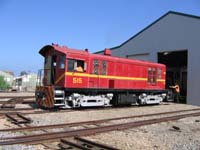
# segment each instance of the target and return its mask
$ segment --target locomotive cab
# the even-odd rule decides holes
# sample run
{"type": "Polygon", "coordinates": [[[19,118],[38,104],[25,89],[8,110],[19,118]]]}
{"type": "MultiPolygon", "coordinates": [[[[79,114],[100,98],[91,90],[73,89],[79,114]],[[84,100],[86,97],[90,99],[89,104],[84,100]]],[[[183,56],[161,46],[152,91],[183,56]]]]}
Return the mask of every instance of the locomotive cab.
{"type": "MultiPolygon", "coordinates": [[[[36,99],[36,103],[40,106],[47,108],[60,107],[69,107],[65,99],[66,95],[69,94],[73,94],[70,92],[65,93],[67,91],[69,86],[70,87],[75,89],[79,89],[85,87],[87,84],[86,78],[74,77],[72,76],[76,75],[81,76],[79,75],[83,74],[87,72],[87,65],[85,57],[81,54],[80,53],[81,58],[74,58],[73,50],[70,54],[66,52],[71,51],[65,47],[61,47],[57,45],[53,45],[51,46],[49,45],[44,47],[38,52],[44,57],[44,69],[40,69],[38,72],[38,76],[35,94],[36,99]],[[85,82],[82,81],[84,80],[85,82]]],[[[76,104],[71,104],[72,102],[70,100],[68,101],[70,105],[74,105],[76,104]]],[[[77,95],[77,93],[74,94],[77,95]]]]}
{"type": "Polygon", "coordinates": [[[35,96],[36,94],[36,102],[41,106],[43,106],[49,108],[53,108],[55,105],[56,98],[55,97],[56,94],[60,95],[59,96],[57,99],[59,105],[61,102],[62,99],[61,99],[64,95],[63,91],[59,90],[63,87],[64,87],[65,79],[64,77],[66,65],[66,54],[59,51],[53,47],[51,46],[46,46],[42,48],[39,53],[44,57],[44,69],[40,69],[38,72],[38,75],[36,89],[35,96]]]}

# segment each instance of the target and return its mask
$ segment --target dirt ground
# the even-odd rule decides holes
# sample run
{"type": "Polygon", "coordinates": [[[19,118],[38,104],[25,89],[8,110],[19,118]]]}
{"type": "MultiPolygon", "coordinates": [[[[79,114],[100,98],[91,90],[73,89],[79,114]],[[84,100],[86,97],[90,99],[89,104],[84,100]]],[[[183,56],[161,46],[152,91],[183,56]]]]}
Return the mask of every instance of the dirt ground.
{"type": "Polygon", "coordinates": [[[199,124],[200,117],[191,117],[172,122],[162,123],[135,128],[123,131],[115,131],[103,134],[88,137],[88,139],[100,142],[103,141],[107,144],[110,145],[114,146],[120,149],[127,150],[134,150],[132,149],[139,150],[143,149],[148,150],[199,150],[200,148],[200,122],[199,124]],[[175,126],[181,129],[177,130],[173,128],[175,126]]]}

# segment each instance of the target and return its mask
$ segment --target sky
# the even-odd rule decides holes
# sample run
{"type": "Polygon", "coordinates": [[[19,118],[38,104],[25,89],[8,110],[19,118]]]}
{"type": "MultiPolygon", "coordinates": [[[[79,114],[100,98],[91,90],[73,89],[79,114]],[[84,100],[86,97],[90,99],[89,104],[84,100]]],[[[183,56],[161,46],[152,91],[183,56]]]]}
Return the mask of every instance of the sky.
{"type": "Polygon", "coordinates": [[[21,71],[32,72],[37,73],[38,69],[42,69],[43,65],[43,57],[38,52],[42,47],[53,43],[69,47],[69,48],[82,49],[88,48],[91,53],[108,48],[114,47],[119,45],[143,29],[157,19],[169,11],[175,11],[200,16],[200,0],[0,0],[0,70],[6,70],[13,71],[17,77],[21,71]]]}

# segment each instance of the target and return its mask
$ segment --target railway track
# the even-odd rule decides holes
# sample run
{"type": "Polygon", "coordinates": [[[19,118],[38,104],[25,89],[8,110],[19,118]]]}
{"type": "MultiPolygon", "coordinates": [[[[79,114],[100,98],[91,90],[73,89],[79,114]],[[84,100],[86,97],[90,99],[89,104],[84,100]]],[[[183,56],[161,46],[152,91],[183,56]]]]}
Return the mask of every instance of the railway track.
{"type": "Polygon", "coordinates": [[[35,96],[0,96],[0,99],[8,99],[12,98],[21,99],[26,99],[35,98],[35,96]]]}
{"type": "MultiPolygon", "coordinates": [[[[30,143],[32,144],[36,144],[47,141],[56,140],[63,138],[71,137],[76,136],[82,136],[89,135],[117,130],[122,130],[126,129],[131,128],[147,125],[164,122],[177,120],[182,118],[196,116],[200,116],[200,112],[192,112],[194,113],[190,113],[184,114],[171,116],[145,120],[123,123],[108,125],[101,124],[99,123],[104,123],[113,120],[117,120],[131,118],[129,117],[113,118],[109,119],[99,120],[94,121],[78,122],[65,124],[53,125],[42,126],[30,127],[25,127],[21,128],[0,130],[1,132],[27,130],[31,130],[42,129],[68,127],[80,126],[93,125],[91,128],[91,126],[87,126],[87,128],[79,129],[71,129],[66,131],[52,132],[38,134],[21,136],[11,137],[6,137],[1,139],[0,144],[1,145],[22,144],[26,144],[30,143]]],[[[172,112],[168,112],[160,113],[155,114],[154,115],[168,114],[177,113],[181,111],[176,111],[172,112]]],[[[149,115],[131,116],[132,118],[137,117],[152,116],[153,114],[148,114],[149,115]]],[[[190,111],[196,111],[200,109],[193,109],[191,110],[187,110],[189,112],[190,111]]],[[[182,111],[183,113],[187,111],[186,110],[182,111]]]]}
{"type": "Polygon", "coordinates": [[[2,108],[1,107],[0,112],[5,112],[3,111],[8,112],[21,111],[26,111],[35,110],[38,108],[10,108],[12,109],[8,108],[2,108]]]}
{"type": "Polygon", "coordinates": [[[5,113],[10,112],[17,113],[19,112],[23,114],[23,115],[36,114],[40,114],[54,112],[58,113],[61,112],[65,112],[80,111],[94,111],[101,110],[99,111],[103,110],[116,109],[121,109],[133,107],[139,107],[137,106],[130,106],[126,107],[104,107],[84,108],[68,109],[50,109],[46,110],[48,109],[32,108],[1,108],[0,111],[0,116],[3,116],[5,113]],[[25,112],[26,111],[28,112],[25,112]]]}
{"type": "Polygon", "coordinates": [[[18,104],[34,104],[35,102],[35,100],[24,100],[27,99],[34,98],[34,96],[0,96],[0,99],[10,99],[5,101],[5,100],[0,101],[1,106],[1,110],[4,109],[14,109],[17,103],[18,104]]]}
{"type": "Polygon", "coordinates": [[[5,114],[8,119],[9,117],[9,120],[13,123],[18,125],[19,124],[23,124],[30,123],[33,121],[31,119],[26,117],[19,113],[13,114],[8,113],[6,114],[5,114]]]}
{"type": "Polygon", "coordinates": [[[198,108],[196,109],[182,110],[166,112],[156,113],[142,115],[138,115],[123,117],[119,117],[107,119],[105,119],[90,121],[77,122],[67,123],[60,124],[48,125],[36,126],[26,127],[17,128],[7,129],[0,129],[0,132],[5,132],[16,131],[14,132],[21,131],[29,130],[31,131],[40,129],[44,129],[59,128],[68,127],[72,127],[80,125],[85,125],[98,124],[107,122],[116,120],[129,119],[145,117],[157,116],[164,115],[168,115],[178,113],[188,112],[195,111],[200,111],[200,108],[198,108]]]}
{"type": "MultiPolygon", "coordinates": [[[[34,104],[35,102],[35,100],[26,100],[26,101],[22,99],[18,99],[15,103],[16,104],[34,104]]],[[[9,101],[0,101],[0,104],[4,104],[8,102],[9,101]]]]}
{"type": "Polygon", "coordinates": [[[19,113],[23,115],[38,114],[53,113],[59,113],[68,112],[77,111],[75,110],[70,110],[72,109],[64,110],[56,110],[58,109],[52,110],[45,110],[41,109],[29,108],[16,108],[18,109],[6,110],[7,109],[1,110],[0,108],[0,115],[2,119],[5,115],[5,114],[9,112],[10,114],[14,114],[19,113]]]}
{"type": "MultiPolygon", "coordinates": [[[[4,115],[8,112],[16,114],[14,113],[20,113],[24,115],[37,114],[53,113],[61,113],[66,112],[81,111],[90,111],[105,110],[106,108],[90,109],[82,109],[84,110],[80,109],[49,109],[49,110],[37,108],[13,108],[15,109],[11,108],[12,109],[8,108],[2,108],[4,109],[0,109],[0,116],[3,117],[4,117],[4,115]]],[[[106,109],[110,109],[112,108],[108,108],[106,109]]]]}
{"type": "Polygon", "coordinates": [[[118,149],[104,144],[91,141],[88,140],[83,138],[78,137],[74,137],[74,139],[76,142],[77,143],[64,139],[59,140],[61,141],[58,146],[63,150],[64,149],[78,150],[76,149],[84,150],[95,150],[93,149],[98,150],[120,150],[118,149]]]}

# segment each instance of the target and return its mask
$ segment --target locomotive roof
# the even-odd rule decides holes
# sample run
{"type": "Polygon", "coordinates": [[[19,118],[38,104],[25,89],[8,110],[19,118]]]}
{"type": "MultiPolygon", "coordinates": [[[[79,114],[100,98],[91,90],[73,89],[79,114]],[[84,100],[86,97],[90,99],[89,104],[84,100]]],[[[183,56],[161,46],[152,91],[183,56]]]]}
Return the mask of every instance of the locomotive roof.
{"type": "Polygon", "coordinates": [[[115,56],[102,55],[98,54],[93,54],[89,53],[87,49],[85,50],[80,50],[68,48],[67,46],[60,46],[56,44],[51,44],[53,45],[47,45],[42,48],[39,52],[42,56],[45,56],[46,52],[50,50],[55,50],[67,55],[68,54],[70,53],[79,54],[91,57],[95,58],[110,60],[118,62],[121,62],[126,63],[124,62],[131,63],[135,63],[143,65],[152,65],[165,66],[165,65],[157,63],[147,61],[131,59],[117,57],[115,56]]]}
{"type": "Polygon", "coordinates": [[[146,61],[141,60],[131,59],[124,58],[113,56],[108,56],[96,54],[90,54],[94,57],[103,59],[107,58],[107,60],[113,60],[111,61],[121,62],[126,63],[124,62],[131,63],[135,63],[143,65],[154,65],[165,66],[162,64],[157,63],[146,61]]]}
{"type": "Polygon", "coordinates": [[[60,46],[57,44],[53,44],[51,45],[47,45],[42,48],[39,52],[42,56],[45,56],[46,52],[50,50],[55,50],[60,52],[64,54],[71,53],[77,53],[81,54],[88,55],[88,52],[86,51],[74,49],[69,48],[66,46],[60,46]]]}

